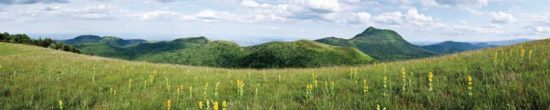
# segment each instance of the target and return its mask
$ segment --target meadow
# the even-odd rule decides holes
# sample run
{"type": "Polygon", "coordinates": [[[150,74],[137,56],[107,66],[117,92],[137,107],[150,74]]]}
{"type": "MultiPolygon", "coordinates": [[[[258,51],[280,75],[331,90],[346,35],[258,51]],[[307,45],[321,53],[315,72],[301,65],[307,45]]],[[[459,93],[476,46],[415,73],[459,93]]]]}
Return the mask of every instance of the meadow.
{"type": "Polygon", "coordinates": [[[371,64],[367,65],[314,68],[258,69],[234,69],[188,66],[129,61],[83,55],[20,44],[0,43],[0,109],[8,110],[13,109],[122,109],[137,110],[141,109],[166,110],[187,110],[210,109],[219,110],[232,109],[236,110],[245,109],[257,110],[264,109],[290,109],[294,110],[313,109],[339,110],[358,109],[394,110],[405,109],[550,109],[550,49],[550,40],[546,39],[515,45],[413,60],[371,64]]]}

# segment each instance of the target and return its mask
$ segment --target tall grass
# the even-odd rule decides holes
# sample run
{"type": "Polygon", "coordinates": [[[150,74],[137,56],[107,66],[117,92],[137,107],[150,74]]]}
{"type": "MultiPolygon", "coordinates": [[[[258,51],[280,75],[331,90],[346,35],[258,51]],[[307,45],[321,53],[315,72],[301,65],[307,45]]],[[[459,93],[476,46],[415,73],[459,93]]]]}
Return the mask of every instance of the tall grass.
{"type": "Polygon", "coordinates": [[[259,70],[249,69],[230,69],[184,66],[127,61],[80,55],[21,45],[0,43],[0,108],[5,109],[143,109],[217,109],[390,109],[550,109],[550,80],[550,52],[550,39],[514,46],[483,50],[424,59],[349,67],[347,66],[318,68],[274,69],[259,70]],[[363,85],[357,82],[364,81],[363,85]],[[223,101],[220,106],[218,101],[223,101]]]}

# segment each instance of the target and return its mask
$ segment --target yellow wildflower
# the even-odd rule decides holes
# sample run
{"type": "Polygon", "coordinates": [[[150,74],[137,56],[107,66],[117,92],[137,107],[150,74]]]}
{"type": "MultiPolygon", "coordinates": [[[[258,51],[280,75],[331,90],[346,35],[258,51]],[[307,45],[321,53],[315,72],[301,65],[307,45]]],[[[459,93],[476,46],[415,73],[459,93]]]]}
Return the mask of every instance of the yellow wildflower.
{"type": "Polygon", "coordinates": [[[313,89],[313,84],[307,84],[306,87],[307,92],[306,93],[306,98],[311,98],[312,93],[313,89]]]}
{"type": "Polygon", "coordinates": [[[222,103],[222,107],[223,109],[221,110],[227,110],[227,103],[224,99],[222,103]]]}
{"type": "Polygon", "coordinates": [[[470,96],[474,94],[472,92],[473,88],[473,80],[472,76],[468,75],[467,77],[468,85],[468,93],[470,96]]]}
{"type": "Polygon", "coordinates": [[[367,80],[363,80],[363,92],[365,96],[367,95],[369,87],[368,88],[368,84],[367,80]]]}
{"type": "Polygon", "coordinates": [[[429,91],[432,91],[433,89],[433,82],[432,84],[433,80],[433,73],[431,72],[430,71],[428,75],[428,79],[429,85],[428,83],[429,89],[429,91]]]}
{"type": "Polygon", "coordinates": [[[407,76],[406,78],[406,72],[404,67],[402,67],[401,77],[402,79],[403,84],[402,85],[402,90],[405,91],[406,90],[406,86],[407,82],[406,84],[407,78],[406,80],[407,76]]]}
{"type": "Polygon", "coordinates": [[[58,102],[58,106],[60,110],[64,109],[63,108],[63,104],[62,100],[59,100],[58,102]]]}
{"type": "Polygon", "coordinates": [[[215,101],[213,106],[213,110],[219,110],[218,103],[219,102],[215,101]]]}
{"type": "Polygon", "coordinates": [[[239,95],[242,96],[244,95],[244,90],[245,82],[242,80],[237,80],[237,84],[238,90],[239,95]]]}
{"type": "Polygon", "coordinates": [[[167,110],[171,110],[171,100],[169,98],[166,103],[167,109],[167,110]]]}

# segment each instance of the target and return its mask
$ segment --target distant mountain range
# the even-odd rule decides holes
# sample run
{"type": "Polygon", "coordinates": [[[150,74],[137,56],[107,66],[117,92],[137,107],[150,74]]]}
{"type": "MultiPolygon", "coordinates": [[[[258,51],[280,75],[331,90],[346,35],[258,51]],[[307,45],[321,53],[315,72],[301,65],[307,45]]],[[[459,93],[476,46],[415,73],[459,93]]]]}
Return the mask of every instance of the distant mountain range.
{"type": "Polygon", "coordinates": [[[488,48],[500,46],[504,46],[517,44],[530,41],[532,40],[528,39],[516,39],[514,40],[492,41],[486,42],[466,42],[446,41],[442,42],[428,45],[421,46],[421,47],[436,53],[439,54],[447,54],[460,52],[474,50],[488,48]]]}
{"type": "Polygon", "coordinates": [[[495,47],[494,45],[490,45],[486,43],[472,43],[460,42],[448,41],[447,41],[439,43],[425,46],[422,46],[422,48],[429,50],[438,54],[445,54],[461,52],[465,51],[481,49],[486,48],[495,47]]]}
{"type": "MultiPolygon", "coordinates": [[[[472,43],[472,44],[481,43],[485,43],[490,45],[501,46],[512,45],[521,43],[535,40],[533,39],[526,39],[522,38],[520,39],[505,40],[491,41],[474,42],[458,41],[452,41],[455,42],[472,43]]],[[[411,43],[418,46],[426,46],[439,43],[443,43],[442,42],[432,41],[416,41],[411,43]]],[[[447,41],[442,41],[445,42],[447,41]]]]}
{"type": "Polygon", "coordinates": [[[314,67],[359,64],[365,64],[375,61],[371,57],[354,48],[335,46],[324,44],[313,41],[303,40],[292,42],[271,42],[249,47],[242,47],[233,42],[225,41],[211,41],[204,37],[197,37],[176,39],[171,41],[153,42],[148,42],[141,40],[124,40],[113,37],[102,37],[90,35],[83,35],[70,40],[66,40],[65,43],[72,45],[79,49],[85,54],[133,60],[148,61],[153,62],[204,66],[227,67],[275,68],[292,67],[314,67]]]}
{"type": "Polygon", "coordinates": [[[474,43],[447,41],[430,45],[420,46],[414,45],[403,39],[397,32],[387,29],[378,29],[374,27],[368,27],[367,29],[354,37],[350,39],[331,37],[324,38],[312,41],[308,40],[302,40],[291,42],[270,42],[252,46],[243,47],[234,42],[218,40],[219,41],[211,41],[205,37],[196,37],[175,39],[171,41],[149,42],[145,40],[135,39],[126,40],[111,36],[102,37],[94,35],[82,35],[62,42],[74,46],[85,54],[117,58],[163,63],[167,63],[191,65],[223,67],[241,67],[264,68],[303,67],[311,67],[341,65],[360,64],[370,63],[376,60],[381,61],[388,61],[428,57],[436,55],[453,53],[486,48],[493,47],[500,45],[508,45],[528,41],[527,39],[496,42],[478,43],[474,43]]]}

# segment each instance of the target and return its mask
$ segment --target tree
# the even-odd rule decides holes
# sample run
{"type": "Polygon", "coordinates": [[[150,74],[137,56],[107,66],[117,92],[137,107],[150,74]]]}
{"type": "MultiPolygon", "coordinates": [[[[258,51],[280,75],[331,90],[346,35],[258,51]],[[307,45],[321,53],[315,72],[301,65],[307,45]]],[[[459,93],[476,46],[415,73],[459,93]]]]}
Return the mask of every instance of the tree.
{"type": "Polygon", "coordinates": [[[9,36],[13,39],[10,39],[10,42],[15,43],[31,43],[31,39],[25,34],[17,34],[9,36]]]}
{"type": "Polygon", "coordinates": [[[0,42],[19,43],[25,44],[34,45],[42,47],[65,51],[77,53],[80,53],[80,51],[75,48],[68,45],[66,45],[62,43],[55,43],[57,42],[50,38],[44,38],[46,39],[39,38],[38,40],[34,40],[25,34],[18,34],[10,35],[9,33],[5,32],[4,33],[0,33],[0,42]]]}
{"type": "Polygon", "coordinates": [[[5,34],[7,33],[5,32],[1,34],[0,35],[0,42],[3,42],[4,40],[4,38],[5,40],[7,36],[5,34]]]}
{"type": "Polygon", "coordinates": [[[43,41],[43,45],[44,43],[43,47],[47,47],[55,43],[56,43],[53,39],[49,38],[45,38],[43,41]]]}
{"type": "Polygon", "coordinates": [[[4,32],[0,34],[0,42],[5,41],[7,41],[8,37],[10,36],[9,33],[5,32],[4,32]]]}
{"type": "Polygon", "coordinates": [[[33,40],[33,44],[39,46],[44,47],[46,48],[55,43],[55,41],[49,38],[47,38],[43,39],[33,40]]]}

